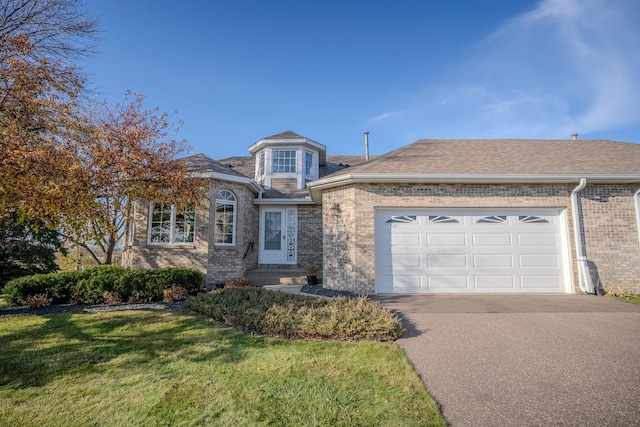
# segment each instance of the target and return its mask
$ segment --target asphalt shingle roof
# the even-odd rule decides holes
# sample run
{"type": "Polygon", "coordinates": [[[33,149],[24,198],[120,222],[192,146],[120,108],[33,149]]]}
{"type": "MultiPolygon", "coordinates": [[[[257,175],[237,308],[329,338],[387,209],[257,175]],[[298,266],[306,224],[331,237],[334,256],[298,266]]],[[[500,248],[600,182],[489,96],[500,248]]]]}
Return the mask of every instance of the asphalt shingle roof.
{"type": "Polygon", "coordinates": [[[238,176],[244,176],[243,174],[219,162],[214,160],[203,154],[197,154],[180,159],[187,167],[187,172],[194,173],[202,173],[211,172],[224,174],[238,176]]]}
{"type": "Polygon", "coordinates": [[[334,175],[350,173],[383,174],[401,173],[412,174],[549,174],[640,174],[640,144],[627,143],[603,140],[538,140],[504,139],[446,140],[427,140],[423,139],[356,166],[338,171],[334,175]]]}

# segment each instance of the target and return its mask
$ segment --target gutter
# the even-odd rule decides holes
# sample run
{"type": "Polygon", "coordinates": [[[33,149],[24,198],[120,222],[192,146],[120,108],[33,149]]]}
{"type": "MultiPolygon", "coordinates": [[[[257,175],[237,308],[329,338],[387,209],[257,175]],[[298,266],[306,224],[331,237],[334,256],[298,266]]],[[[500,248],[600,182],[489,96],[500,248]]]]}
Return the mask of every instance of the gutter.
{"type": "Polygon", "coordinates": [[[335,176],[331,176],[307,183],[312,199],[320,204],[322,190],[355,183],[414,183],[437,184],[441,183],[462,184],[468,183],[477,184],[501,184],[524,183],[538,184],[551,183],[572,183],[584,177],[592,183],[640,183],[640,174],[596,174],[586,175],[564,174],[418,174],[396,173],[348,173],[335,176]]]}
{"type": "Polygon", "coordinates": [[[315,204],[314,201],[307,197],[308,198],[262,198],[258,197],[260,198],[254,199],[254,204],[259,205],[311,205],[315,204]]]}
{"type": "Polygon", "coordinates": [[[575,247],[579,284],[580,289],[584,292],[590,294],[594,293],[592,280],[588,268],[588,261],[584,254],[584,248],[582,244],[581,234],[580,232],[582,223],[578,209],[578,193],[586,187],[587,183],[587,178],[580,178],[580,181],[578,185],[571,193],[571,200],[575,247]]]}

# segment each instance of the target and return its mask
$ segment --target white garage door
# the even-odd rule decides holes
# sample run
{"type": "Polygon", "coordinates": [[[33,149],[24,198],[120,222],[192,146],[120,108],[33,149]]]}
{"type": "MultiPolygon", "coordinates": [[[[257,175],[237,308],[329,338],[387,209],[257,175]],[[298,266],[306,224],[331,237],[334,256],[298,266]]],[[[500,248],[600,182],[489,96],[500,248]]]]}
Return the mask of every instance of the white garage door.
{"type": "Polygon", "coordinates": [[[560,212],[547,210],[441,211],[376,209],[375,218],[376,272],[376,293],[443,293],[498,292],[502,293],[533,292],[568,292],[567,261],[560,212]]]}

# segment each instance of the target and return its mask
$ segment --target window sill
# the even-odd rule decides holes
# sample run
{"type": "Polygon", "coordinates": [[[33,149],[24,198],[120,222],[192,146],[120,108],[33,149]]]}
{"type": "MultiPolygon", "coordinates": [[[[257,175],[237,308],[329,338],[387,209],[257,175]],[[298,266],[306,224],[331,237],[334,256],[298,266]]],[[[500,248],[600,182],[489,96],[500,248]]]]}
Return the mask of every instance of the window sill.
{"type": "Polygon", "coordinates": [[[147,246],[151,248],[175,249],[194,249],[196,248],[196,244],[190,244],[192,243],[187,244],[181,243],[176,244],[160,243],[161,244],[153,243],[148,243],[147,246]]]}
{"type": "Polygon", "coordinates": [[[236,249],[237,245],[235,244],[215,244],[214,242],[214,247],[218,249],[236,249]]]}

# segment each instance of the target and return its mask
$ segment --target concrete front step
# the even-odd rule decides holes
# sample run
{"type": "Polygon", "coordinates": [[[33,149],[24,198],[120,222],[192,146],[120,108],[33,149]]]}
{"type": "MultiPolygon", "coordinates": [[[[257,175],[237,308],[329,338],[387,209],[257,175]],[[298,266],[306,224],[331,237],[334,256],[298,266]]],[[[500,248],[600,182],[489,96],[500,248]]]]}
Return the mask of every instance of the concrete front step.
{"type": "Polygon", "coordinates": [[[303,285],[307,284],[307,273],[306,269],[284,269],[262,268],[247,271],[247,277],[254,286],[277,285],[303,285]]]}

